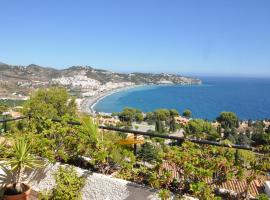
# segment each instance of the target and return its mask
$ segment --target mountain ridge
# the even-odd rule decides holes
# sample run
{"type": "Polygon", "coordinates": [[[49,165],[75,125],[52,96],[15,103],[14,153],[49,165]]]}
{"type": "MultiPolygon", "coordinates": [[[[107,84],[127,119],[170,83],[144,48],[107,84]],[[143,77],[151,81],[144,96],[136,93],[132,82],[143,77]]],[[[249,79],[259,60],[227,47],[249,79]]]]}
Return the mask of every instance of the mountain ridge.
{"type": "Polygon", "coordinates": [[[11,65],[0,62],[0,97],[5,96],[4,94],[17,92],[23,95],[28,95],[33,89],[58,85],[67,87],[70,90],[76,90],[91,88],[91,83],[95,83],[103,86],[109,83],[113,84],[124,85],[155,84],[200,84],[202,83],[200,79],[192,78],[173,74],[161,73],[139,73],[141,72],[127,73],[114,72],[107,70],[94,68],[91,66],[72,66],[65,69],[57,69],[49,67],[45,67],[35,64],[30,64],[26,66],[20,65],[11,65]],[[78,82],[75,84],[72,82],[78,82]]]}

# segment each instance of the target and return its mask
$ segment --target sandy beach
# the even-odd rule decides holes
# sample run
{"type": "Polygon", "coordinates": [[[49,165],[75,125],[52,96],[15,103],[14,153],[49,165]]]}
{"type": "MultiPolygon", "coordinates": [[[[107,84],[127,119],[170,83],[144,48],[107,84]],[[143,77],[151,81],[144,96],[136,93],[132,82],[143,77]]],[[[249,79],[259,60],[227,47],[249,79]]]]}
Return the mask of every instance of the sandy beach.
{"type": "Polygon", "coordinates": [[[95,114],[94,106],[101,100],[106,97],[115,93],[126,90],[138,87],[145,86],[143,85],[134,85],[130,86],[118,88],[111,90],[103,92],[95,96],[89,97],[84,97],[80,103],[79,108],[80,112],[87,114],[91,114],[91,115],[95,114]]]}

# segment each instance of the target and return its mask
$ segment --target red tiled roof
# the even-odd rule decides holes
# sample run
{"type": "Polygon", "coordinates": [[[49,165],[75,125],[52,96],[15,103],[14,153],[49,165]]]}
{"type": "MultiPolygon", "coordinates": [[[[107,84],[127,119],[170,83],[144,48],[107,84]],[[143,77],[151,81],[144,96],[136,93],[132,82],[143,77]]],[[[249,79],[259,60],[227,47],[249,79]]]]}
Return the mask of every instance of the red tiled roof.
{"type": "MultiPolygon", "coordinates": [[[[246,185],[247,184],[245,180],[239,180],[235,179],[230,181],[219,183],[221,184],[214,184],[212,185],[216,188],[224,189],[236,192],[237,193],[242,193],[245,191],[246,185]]],[[[264,183],[266,179],[267,178],[260,177],[262,178],[252,181],[249,189],[249,193],[254,197],[258,196],[259,194],[264,192],[264,183]]],[[[174,179],[179,180],[181,176],[179,172],[179,170],[177,170],[177,166],[173,163],[164,162],[162,165],[162,168],[172,172],[172,175],[174,179]]],[[[207,178],[206,181],[208,184],[212,183],[212,178],[207,178]]]]}

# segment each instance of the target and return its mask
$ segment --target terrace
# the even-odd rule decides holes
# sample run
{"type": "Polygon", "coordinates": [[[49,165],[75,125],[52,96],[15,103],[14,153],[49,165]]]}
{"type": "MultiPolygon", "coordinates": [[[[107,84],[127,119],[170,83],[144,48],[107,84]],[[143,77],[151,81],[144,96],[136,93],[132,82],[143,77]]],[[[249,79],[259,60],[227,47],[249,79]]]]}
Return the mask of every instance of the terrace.
{"type": "MultiPolygon", "coordinates": [[[[127,144],[132,146],[134,156],[137,157],[138,155],[138,146],[144,143],[144,138],[149,139],[147,138],[154,139],[152,138],[165,139],[171,141],[171,144],[181,147],[182,143],[188,142],[200,145],[204,148],[208,146],[220,147],[224,148],[246,150],[257,153],[255,148],[248,146],[244,146],[236,144],[226,144],[214,141],[195,139],[173,136],[166,135],[157,133],[151,133],[133,130],[118,128],[112,126],[108,126],[100,125],[98,127],[102,134],[110,134],[114,133],[128,134],[128,137],[118,142],[121,144],[127,144]]],[[[115,171],[111,173],[110,177],[105,178],[108,182],[112,181],[114,186],[110,185],[113,187],[118,184],[123,185],[123,187],[130,187],[129,190],[134,192],[138,195],[141,195],[142,199],[147,199],[150,195],[153,199],[157,198],[156,190],[152,190],[148,187],[145,187],[139,184],[130,182],[124,182],[119,179],[117,179],[111,177],[119,172],[115,171]]],[[[222,189],[218,191],[228,191],[231,193],[240,194],[244,192],[247,185],[246,180],[239,180],[235,179],[221,182],[222,183],[214,183],[213,178],[205,178],[205,182],[212,185],[213,188],[218,189],[222,189]]],[[[171,172],[171,180],[175,179],[181,181],[183,174],[181,174],[181,167],[176,163],[164,162],[161,168],[160,175],[167,171],[171,172]]],[[[265,176],[261,176],[257,179],[252,181],[249,187],[251,196],[255,197],[264,191],[264,183],[268,178],[265,176]]],[[[8,131],[8,123],[12,123],[23,120],[31,120],[31,117],[27,116],[22,116],[15,118],[9,118],[0,120],[0,124],[3,124],[3,134],[8,131]]],[[[72,126],[79,126],[84,125],[80,122],[76,121],[63,121],[59,119],[49,119],[55,123],[65,123],[72,126]]],[[[72,162],[63,162],[85,168],[87,169],[87,164],[85,165],[85,160],[79,164],[72,162]]],[[[38,193],[34,191],[35,187],[32,193],[32,199],[35,199],[37,197],[38,193]]],[[[93,179],[97,176],[102,176],[97,174],[89,176],[89,180],[93,179]]],[[[45,180],[46,185],[50,187],[53,185],[49,186],[50,180],[48,182],[48,176],[45,180]]],[[[92,182],[89,187],[95,187],[96,182],[92,182]]],[[[123,199],[123,196],[119,196],[114,199],[123,199]]],[[[135,199],[133,193],[133,198],[124,198],[127,199],[135,199]]],[[[77,171],[81,171],[83,169],[77,168],[77,171]]],[[[105,180],[104,185],[109,184],[105,180]]],[[[100,189],[96,189],[105,195],[100,189]]],[[[44,182],[44,180],[40,179],[39,182],[44,182]]],[[[37,186],[37,191],[41,190],[37,186]]],[[[38,185],[36,179],[35,181],[36,185],[38,185]]],[[[140,183],[137,180],[133,182],[136,182],[140,183]]],[[[49,179],[52,178],[50,174],[49,179]]],[[[54,165],[51,166],[53,169],[54,165]]]]}

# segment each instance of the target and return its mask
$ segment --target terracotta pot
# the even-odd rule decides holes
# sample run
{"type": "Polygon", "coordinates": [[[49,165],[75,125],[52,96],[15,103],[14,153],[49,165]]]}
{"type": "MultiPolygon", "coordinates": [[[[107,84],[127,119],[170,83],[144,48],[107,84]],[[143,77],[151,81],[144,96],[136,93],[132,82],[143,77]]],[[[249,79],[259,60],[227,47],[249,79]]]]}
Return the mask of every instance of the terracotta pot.
{"type": "MultiPolygon", "coordinates": [[[[4,200],[28,200],[31,190],[31,187],[28,185],[23,183],[22,185],[23,189],[23,192],[20,194],[10,195],[6,195],[5,193],[4,197],[4,200]]],[[[14,188],[14,184],[10,184],[6,186],[6,191],[9,188],[14,188]]]]}

